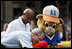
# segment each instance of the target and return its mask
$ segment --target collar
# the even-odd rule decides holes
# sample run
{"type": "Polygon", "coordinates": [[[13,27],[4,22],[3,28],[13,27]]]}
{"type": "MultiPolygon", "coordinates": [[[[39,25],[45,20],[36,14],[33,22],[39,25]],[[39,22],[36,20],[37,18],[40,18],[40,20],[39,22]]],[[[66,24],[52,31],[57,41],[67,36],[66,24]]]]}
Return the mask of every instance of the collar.
{"type": "Polygon", "coordinates": [[[22,20],[20,15],[19,20],[22,25],[24,25],[23,21],[22,20]]]}
{"type": "MultiPolygon", "coordinates": [[[[19,19],[19,23],[20,21],[21,25],[25,25],[24,24],[22,20],[20,15],[19,19]]],[[[29,25],[29,23],[26,23],[26,25],[29,25]]]]}
{"type": "Polygon", "coordinates": [[[49,38],[51,41],[55,35],[55,34],[51,37],[50,37],[46,35],[48,39],[49,38]]]}

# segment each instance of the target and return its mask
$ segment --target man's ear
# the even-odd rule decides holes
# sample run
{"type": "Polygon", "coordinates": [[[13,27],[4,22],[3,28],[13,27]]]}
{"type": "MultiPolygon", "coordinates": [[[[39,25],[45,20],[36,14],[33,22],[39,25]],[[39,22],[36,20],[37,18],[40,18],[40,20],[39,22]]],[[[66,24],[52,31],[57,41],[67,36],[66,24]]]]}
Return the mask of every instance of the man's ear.
{"type": "Polygon", "coordinates": [[[63,19],[59,18],[60,24],[64,24],[64,23],[63,19]]]}
{"type": "Polygon", "coordinates": [[[39,19],[43,18],[43,15],[41,14],[39,14],[35,17],[38,19],[39,19]]]}

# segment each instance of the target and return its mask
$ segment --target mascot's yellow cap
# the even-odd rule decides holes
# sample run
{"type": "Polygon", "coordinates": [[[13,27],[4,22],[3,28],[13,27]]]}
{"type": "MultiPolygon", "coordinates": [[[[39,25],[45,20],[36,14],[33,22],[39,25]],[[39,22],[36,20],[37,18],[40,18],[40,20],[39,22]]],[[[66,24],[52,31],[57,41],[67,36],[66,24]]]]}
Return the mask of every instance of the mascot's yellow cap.
{"type": "Polygon", "coordinates": [[[60,22],[58,16],[59,18],[59,12],[58,8],[52,5],[48,5],[50,6],[46,6],[43,10],[43,18],[45,21],[49,21],[53,22],[58,23],[60,22]]]}

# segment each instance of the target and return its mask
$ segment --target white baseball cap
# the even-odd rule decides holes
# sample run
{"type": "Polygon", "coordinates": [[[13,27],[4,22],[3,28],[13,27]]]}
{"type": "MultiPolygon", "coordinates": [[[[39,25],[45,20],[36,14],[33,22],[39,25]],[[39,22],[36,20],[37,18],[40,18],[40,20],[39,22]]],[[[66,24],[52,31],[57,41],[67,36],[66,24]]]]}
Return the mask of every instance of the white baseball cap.
{"type": "Polygon", "coordinates": [[[48,5],[50,6],[46,6],[43,10],[43,19],[47,21],[51,21],[54,22],[59,23],[59,18],[58,20],[59,14],[59,9],[53,5],[48,5]]]}

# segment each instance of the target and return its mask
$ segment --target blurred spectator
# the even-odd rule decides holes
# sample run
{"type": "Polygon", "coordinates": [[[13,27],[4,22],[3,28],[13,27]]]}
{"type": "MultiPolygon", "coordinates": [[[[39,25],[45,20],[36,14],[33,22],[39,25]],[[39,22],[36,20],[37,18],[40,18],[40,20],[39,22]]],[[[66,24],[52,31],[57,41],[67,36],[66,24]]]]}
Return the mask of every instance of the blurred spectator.
{"type": "Polygon", "coordinates": [[[34,30],[32,29],[37,28],[36,21],[34,19],[33,22],[32,20],[30,24],[31,26],[31,30],[34,30]]]}
{"type": "Polygon", "coordinates": [[[3,38],[5,34],[8,27],[8,23],[5,23],[3,27],[3,31],[1,33],[1,38],[3,38]]]}
{"type": "Polygon", "coordinates": [[[62,41],[66,41],[66,28],[64,24],[62,26],[62,30],[63,36],[62,41]]]}
{"type": "Polygon", "coordinates": [[[67,41],[71,40],[71,25],[69,24],[65,25],[67,26],[63,25],[62,24],[62,28],[63,36],[62,41],[67,41]]]}
{"type": "Polygon", "coordinates": [[[71,25],[69,24],[67,24],[66,29],[66,41],[72,40],[71,39],[71,25]]]}
{"type": "Polygon", "coordinates": [[[67,29],[68,24],[71,25],[71,20],[70,16],[68,16],[64,18],[64,24],[67,29]]]}

